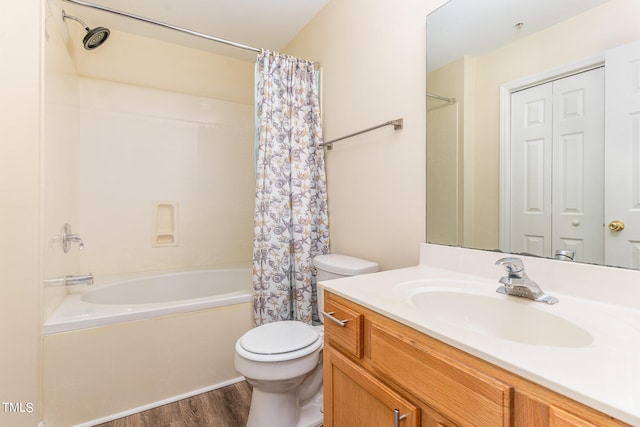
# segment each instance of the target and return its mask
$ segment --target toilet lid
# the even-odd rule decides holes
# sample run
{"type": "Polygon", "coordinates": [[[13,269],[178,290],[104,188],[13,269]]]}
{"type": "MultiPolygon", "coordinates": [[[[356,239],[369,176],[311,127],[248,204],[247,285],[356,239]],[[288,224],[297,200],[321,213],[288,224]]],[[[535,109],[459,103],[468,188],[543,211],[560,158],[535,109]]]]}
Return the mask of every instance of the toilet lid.
{"type": "Polygon", "coordinates": [[[299,321],[280,321],[262,325],[251,330],[246,333],[240,338],[239,343],[243,349],[252,353],[261,354],[280,354],[295,351],[307,347],[320,339],[318,332],[311,326],[299,321]]]}

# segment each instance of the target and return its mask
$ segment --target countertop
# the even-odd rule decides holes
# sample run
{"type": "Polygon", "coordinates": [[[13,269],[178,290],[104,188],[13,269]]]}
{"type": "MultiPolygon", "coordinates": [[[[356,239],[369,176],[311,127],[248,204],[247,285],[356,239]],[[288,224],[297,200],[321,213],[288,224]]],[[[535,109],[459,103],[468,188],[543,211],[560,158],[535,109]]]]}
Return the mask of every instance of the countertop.
{"type": "MultiPolygon", "coordinates": [[[[493,263],[506,254],[422,244],[419,266],[321,282],[319,286],[466,352],[474,355],[575,400],[632,425],[640,425],[640,309],[636,306],[640,301],[640,272],[522,257],[530,275],[548,293],[558,298],[560,303],[552,305],[495,293],[502,270],[493,263]],[[525,310],[537,310],[555,315],[581,327],[590,334],[590,339],[570,346],[535,344],[497,337],[473,325],[473,318],[467,326],[461,326],[464,322],[449,322],[414,305],[411,300],[417,289],[433,286],[443,290],[452,285],[465,287],[464,292],[490,297],[492,301],[511,303],[516,298],[525,310]],[[606,297],[596,297],[598,288],[606,297]],[[576,284],[568,284],[567,273],[576,284]]],[[[533,334],[537,325],[530,325],[533,334]]],[[[510,318],[500,319],[508,323],[510,318]]]]}

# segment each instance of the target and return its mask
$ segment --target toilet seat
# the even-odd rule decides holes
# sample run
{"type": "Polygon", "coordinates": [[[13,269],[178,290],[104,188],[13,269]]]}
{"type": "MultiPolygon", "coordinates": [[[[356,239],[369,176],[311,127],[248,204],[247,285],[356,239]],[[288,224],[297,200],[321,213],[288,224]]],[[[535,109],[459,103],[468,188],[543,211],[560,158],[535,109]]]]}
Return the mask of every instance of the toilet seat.
{"type": "Polygon", "coordinates": [[[315,327],[299,321],[281,321],[262,325],[252,329],[243,335],[236,343],[236,350],[239,355],[250,360],[272,362],[296,359],[307,355],[322,347],[323,340],[315,327]]]}

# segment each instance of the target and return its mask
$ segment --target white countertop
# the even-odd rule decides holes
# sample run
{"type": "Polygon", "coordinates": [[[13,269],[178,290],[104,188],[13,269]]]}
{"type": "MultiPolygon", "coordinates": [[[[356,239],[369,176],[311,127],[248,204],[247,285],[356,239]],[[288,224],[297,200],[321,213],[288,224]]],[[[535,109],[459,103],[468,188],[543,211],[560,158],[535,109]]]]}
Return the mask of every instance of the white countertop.
{"type": "MultiPolygon", "coordinates": [[[[529,275],[546,292],[558,298],[560,303],[551,305],[495,293],[503,269],[493,263],[506,254],[422,244],[420,266],[322,282],[321,287],[442,341],[632,425],[640,425],[640,298],[640,272],[525,257],[521,257],[529,275]],[[537,310],[560,317],[586,330],[592,336],[589,341],[573,346],[535,344],[497,337],[469,323],[468,327],[460,327],[464,322],[449,322],[412,304],[412,295],[431,286],[446,290],[448,286],[464,287],[463,292],[489,297],[492,301],[522,304],[523,310],[537,310]]],[[[509,317],[499,321],[510,322],[509,317]]],[[[493,310],[492,315],[501,315],[493,310]]]]}

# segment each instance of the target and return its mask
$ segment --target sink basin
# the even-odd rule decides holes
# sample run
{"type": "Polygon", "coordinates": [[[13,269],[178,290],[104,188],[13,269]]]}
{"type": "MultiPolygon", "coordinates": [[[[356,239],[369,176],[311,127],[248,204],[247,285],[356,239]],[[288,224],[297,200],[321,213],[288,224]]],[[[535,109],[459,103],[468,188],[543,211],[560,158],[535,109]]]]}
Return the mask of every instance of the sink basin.
{"type": "Polygon", "coordinates": [[[413,294],[411,302],[424,316],[437,322],[443,322],[448,325],[510,341],[531,345],[561,347],[585,347],[593,342],[593,338],[589,332],[578,325],[555,314],[549,312],[553,307],[546,310],[534,305],[539,303],[514,297],[500,297],[463,292],[436,290],[427,290],[413,294]]]}

